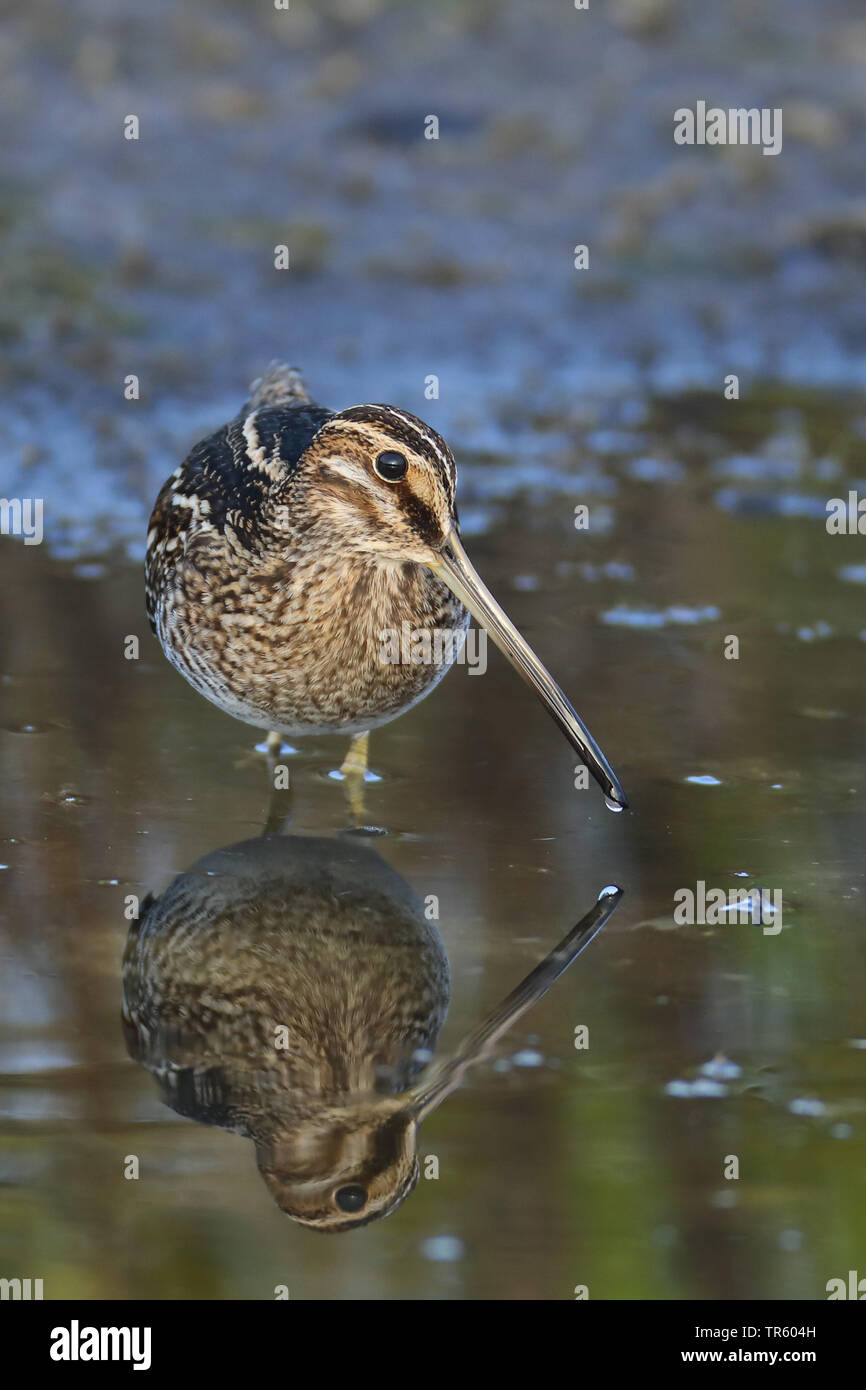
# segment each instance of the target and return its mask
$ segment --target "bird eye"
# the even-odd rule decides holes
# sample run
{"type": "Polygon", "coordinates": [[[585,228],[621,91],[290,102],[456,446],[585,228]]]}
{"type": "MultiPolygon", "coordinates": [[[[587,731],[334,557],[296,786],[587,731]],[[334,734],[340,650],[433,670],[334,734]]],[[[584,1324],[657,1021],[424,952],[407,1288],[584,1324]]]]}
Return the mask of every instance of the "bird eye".
{"type": "Polygon", "coordinates": [[[406,457],[398,451],[386,451],[379,454],[375,460],[374,467],[379,476],[390,482],[398,481],[404,478],[408,470],[408,463],[406,457]]]}
{"type": "Polygon", "coordinates": [[[335,1194],[335,1202],[342,1211],[349,1213],[359,1212],[365,1205],[367,1198],[367,1191],[361,1185],[348,1185],[337,1190],[335,1194]]]}

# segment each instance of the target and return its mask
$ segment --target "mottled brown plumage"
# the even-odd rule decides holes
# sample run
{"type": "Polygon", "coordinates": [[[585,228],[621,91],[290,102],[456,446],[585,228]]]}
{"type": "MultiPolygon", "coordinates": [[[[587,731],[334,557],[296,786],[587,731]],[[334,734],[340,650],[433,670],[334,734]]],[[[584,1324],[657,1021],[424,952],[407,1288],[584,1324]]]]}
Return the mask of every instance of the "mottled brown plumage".
{"type": "Polygon", "coordinates": [[[443,545],[454,504],[455,466],[445,442],[414,417],[386,406],[363,406],[335,414],[313,404],[295,371],[277,368],[262,381],[237,417],[195,448],[161,491],[151,519],[147,555],[147,613],[168,657],[193,686],[224,710],[247,723],[291,736],[332,732],[360,733],[390,720],[428,693],[448,670],[447,656],[459,653],[469,615],[447,586],[424,566],[431,549],[443,545]],[[401,632],[404,622],[412,629],[449,629],[456,635],[451,653],[439,646],[439,663],[389,663],[383,660],[383,631],[401,632]],[[399,450],[408,460],[409,474],[398,486],[376,476],[374,459],[390,450],[399,450]]]}
{"type": "Polygon", "coordinates": [[[264,837],[211,853],[177,878],[158,899],[148,899],[128,935],[123,968],[123,1021],[130,1054],[157,1077],[165,1102],[185,1116],[234,1130],[253,1139],[260,1172],[279,1206],[296,1221],[327,1231],[346,1230],[393,1210],[417,1181],[417,1119],[406,1090],[424,1067],[424,1055],[435,1048],[449,1000],[449,969],[441,939],[408,884],[376,854],[354,842],[296,837],[264,837]]]}
{"type": "Polygon", "coordinates": [[[165,1102],[183,1116],[233,1130],[253,1140],[260,1174],[280,1208],[295,1221],[324,1232],[348,1231],[391,1212],[410,1193],[418,1178],[418,1127],[462,1082],[468,1068],[484,1060],[509,1029],[539,1000],[602,928],[620,900],[620,890],[608,887],[578,924],[456,1048],[419,1080],[437,1045],[449,1000],[449,968],[441,938],[410,886],[377,854],[351,840],[267,836],[212,852],[178,877],[159,898],[145,899],[140,920],[130,926],[123,962],[123,1027],[130,1055],[155,1075],[165,1102]]]}
{"type": "Polygon", "coordinates": [[[168,658],[195,688],[229,714],[273,734],[291,736],[342,731],[365,740],[367,731],[396,717],[432,690],[458,656],[471,611],[537,693],[601,787],[613,810],[627,806],[625,795],[607,759],[565,696],[480,580],[461,545],[455,503],[456,469],[451,452],[439,435],[415,416],[387,405],[361,405],[335,414],[313,403],[297,370],[276,365],[254,388],[251,400],[231,422],[197,445],[163,487],[152,514],[147,544],[146,585],[148,616],[168,658]],[[394,634],[427,634],[425,645],[393,659],[394,634]]]}

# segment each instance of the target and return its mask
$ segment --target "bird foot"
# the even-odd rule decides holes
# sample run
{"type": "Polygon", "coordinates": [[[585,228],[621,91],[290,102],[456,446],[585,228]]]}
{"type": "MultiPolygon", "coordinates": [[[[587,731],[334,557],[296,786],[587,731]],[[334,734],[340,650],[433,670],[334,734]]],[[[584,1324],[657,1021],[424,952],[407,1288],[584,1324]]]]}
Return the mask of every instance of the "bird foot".
{"type": "Polygon", "coordinates": [[[366,814],[365,801],[365,789],[367,783],[382,780],[368,768],[369,733],[361,733],[352,739],[346,758],[338,771],[330,774],[333,779],[343,781],[353,830],[362,830],[366,814]]]}

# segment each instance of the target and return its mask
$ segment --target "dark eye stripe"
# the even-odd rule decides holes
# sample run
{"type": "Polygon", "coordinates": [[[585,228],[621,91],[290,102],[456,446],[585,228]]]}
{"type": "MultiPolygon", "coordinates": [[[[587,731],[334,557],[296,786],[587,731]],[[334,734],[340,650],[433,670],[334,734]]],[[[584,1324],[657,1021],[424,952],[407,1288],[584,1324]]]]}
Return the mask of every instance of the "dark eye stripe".
{"type": "Polygon", "coordinates": [[[406,489],[400,494],[401,502],[401,510],[417,534],[431,545],[437,545],[441,540],[441,525],[437,516],[427,506],[423,501],[412,494],[411,489],[406,489]]]}

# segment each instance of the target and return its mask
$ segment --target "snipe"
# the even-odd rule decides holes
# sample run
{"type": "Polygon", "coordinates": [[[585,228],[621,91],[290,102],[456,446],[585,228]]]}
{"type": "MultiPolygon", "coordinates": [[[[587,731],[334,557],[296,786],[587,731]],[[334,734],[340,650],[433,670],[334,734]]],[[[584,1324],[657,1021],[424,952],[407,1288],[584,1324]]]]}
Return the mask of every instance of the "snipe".
{"type": "Polygon", "coordinates": [[[265,836],[211,852],[178,877],[157,899],[147,895],[127,937],[123,963],[123,1028],[130,1055],[156,1077],[164,1102],[181,1115],[250,1137],[261,1176],[281,1209],[294,1221],[323,1232],[346,1232],[388,1215],[410,1194],[418,1179],[418,1129],[462,1083],[469,1068],[491,1058],[501,1038],[536,1004],[604,926],[622,897],[611,885],[560,943],[445,1057],[432,1061],[449,1002],[450,970],[441,937],[410,885],[382,858],[354,840],[265,836]]]}
{"type": "Polygon", "coordinates": [[[618,779],[584,723],[477,575],[458,537],[454,457],[442,438],[417,417],[388,405],[360,405],[335,413],[314,404],[297,370],[275,364],[253,388],[251,399],[233,420],[195,446],[159,493],[150,522],[146,566],[148,616],[168,658],[195,688],[228,714],[271,734],[271,739],[338,732],[354,736],[345,772],[363,779],[369,730],[403,713],[432,690],[458,655],[471,613],[540,697],[615,809],[628,805],[618,779]],[[384,656],[383,635],[403,631],[451,635],[429,645],[430,661],[394,661],[384,656]]]}

